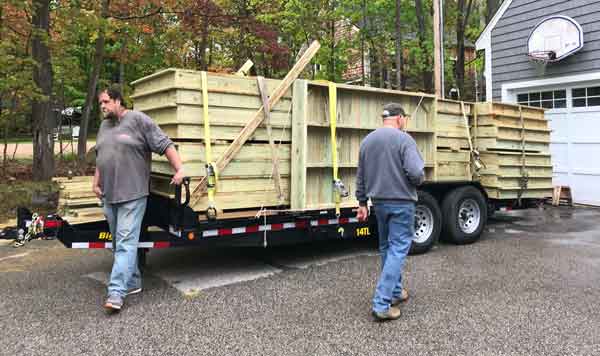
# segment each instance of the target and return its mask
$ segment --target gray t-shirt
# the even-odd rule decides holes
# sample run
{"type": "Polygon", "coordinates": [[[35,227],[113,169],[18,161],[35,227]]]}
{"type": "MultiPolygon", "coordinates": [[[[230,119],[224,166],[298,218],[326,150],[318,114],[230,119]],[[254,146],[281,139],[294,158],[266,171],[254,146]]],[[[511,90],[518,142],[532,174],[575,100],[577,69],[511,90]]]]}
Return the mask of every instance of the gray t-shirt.
{"type": "Polygon", "coordinates": [[[374,201],[392,201],[396,200],[417,201],[416,187],[424,181],[424,162],[413,138],[405,132],[392,128],[384,127],[371,132],[361,143],[360,147],[356,195],[360,205],[365,206],[369,197],[374,201]]]}
{"type": "Polygon", "coordinates": [[[97,156],[96,165],[100,174],[100,185],[107,203],[119,203],[129,201],[149,195],[149,182],[151,163],[151,151],[162,155],[168,147],[173,143],[163,131],[145,113],[134,111],[128,111],[120,120],[104,119],[100,126],[97,138],[96,147],[97,156]]]}

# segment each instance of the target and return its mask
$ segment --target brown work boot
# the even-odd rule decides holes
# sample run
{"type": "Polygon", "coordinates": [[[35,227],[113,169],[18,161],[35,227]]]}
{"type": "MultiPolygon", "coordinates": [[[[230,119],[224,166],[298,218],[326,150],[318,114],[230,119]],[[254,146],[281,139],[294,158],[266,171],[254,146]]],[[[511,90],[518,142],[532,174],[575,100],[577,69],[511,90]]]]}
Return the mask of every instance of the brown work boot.
{"type": "Polygon", "coordinates": [[[400,318],[401,314],[401,312],[399,308],[392,306],[390,306],[390,307],[387,311],[383,312],[377,312],[373,311],[373,315],[374,317],[377,321],[394,320],[400,318]]]}
{"type": "Polygon", "coordinates": [[[409,295],[406,289],[403,288],[401,292],[401,294],[399,298],[392,298],[391,304],[392,306],[396,306],[407,301],[409,299],[409,295]]]}

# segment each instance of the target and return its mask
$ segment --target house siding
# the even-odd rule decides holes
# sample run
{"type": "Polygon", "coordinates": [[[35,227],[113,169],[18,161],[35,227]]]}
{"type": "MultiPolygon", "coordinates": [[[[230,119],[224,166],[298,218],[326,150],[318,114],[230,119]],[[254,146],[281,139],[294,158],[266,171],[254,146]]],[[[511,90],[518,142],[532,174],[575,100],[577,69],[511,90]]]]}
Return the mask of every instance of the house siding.
{"type": "Polygon", "coordinates": [[[501,88],[503,84],[531,80],[600,71],[600,0],[514,0],[491,32],[492,57],[493,98],[495,102],[501,100],[501,88]],[[532,29],[542,20],[552,15],[565,15],[571,17],[581,25],[584,33],[584,46],[579,52],[559,62],[547,65],[543,74],[527,56],[527,40],[532,29]]]}

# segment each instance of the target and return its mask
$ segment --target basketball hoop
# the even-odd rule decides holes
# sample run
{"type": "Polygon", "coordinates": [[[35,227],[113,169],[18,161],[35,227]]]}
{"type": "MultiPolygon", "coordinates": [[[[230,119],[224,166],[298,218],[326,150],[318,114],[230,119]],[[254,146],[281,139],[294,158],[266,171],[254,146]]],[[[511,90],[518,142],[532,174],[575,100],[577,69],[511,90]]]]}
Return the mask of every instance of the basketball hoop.
{"type": "Polygon", "coordinates": [[[584,43],[583,36],[583,31],[581,27],[576,21],[569,17],[560,15],[555,15],[545,19],[536,25],[530,34],[527,43],[527,54],[530,61],[534,62],[537,68],[538,74],[544,74],[546,67],[549,63],[557,62],[577,52],[582,48],[584,43]]]}

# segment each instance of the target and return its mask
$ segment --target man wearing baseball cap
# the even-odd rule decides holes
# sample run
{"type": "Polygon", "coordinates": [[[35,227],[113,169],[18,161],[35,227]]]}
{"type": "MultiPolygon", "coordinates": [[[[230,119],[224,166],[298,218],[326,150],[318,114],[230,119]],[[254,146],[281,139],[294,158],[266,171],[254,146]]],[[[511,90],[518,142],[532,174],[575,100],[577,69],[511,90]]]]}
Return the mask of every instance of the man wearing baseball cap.
{"type": "Polygon", "coordinates": [[[424,162],[413,138],[404,131],[407,126],[408,119],[401,105],[395,102],[384,105],[382,114],[383,126],[369,134],[361,143],[359,157],[356,194],[359,204],[357,218],[364,222],[368,217],[368,199],[370,199],[377,219],[379,236],[379,249],[382,261],[382,270],[376,288],[372,303],[372,311],[376,320],[387,320],[398,319],[401,314],[398,304],[408,299],[408,292],[403,288],[402,271],[414,234],[414,224],[415,204],[417,200],[417,186],[424,181],[424,162]]]}

